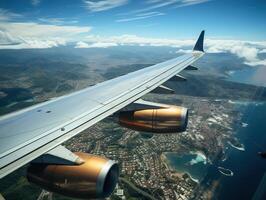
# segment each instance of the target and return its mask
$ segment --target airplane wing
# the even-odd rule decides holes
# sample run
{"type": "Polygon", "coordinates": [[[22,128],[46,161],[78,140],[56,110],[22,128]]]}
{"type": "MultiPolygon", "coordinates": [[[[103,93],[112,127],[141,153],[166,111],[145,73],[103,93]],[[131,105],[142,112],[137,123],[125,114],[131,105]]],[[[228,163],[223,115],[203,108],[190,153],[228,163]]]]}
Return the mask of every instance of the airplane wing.
{"type": "Polygon", "coordinates": [[[144,95],[159,87],[165,82],[173,77],[204,55],[203,46],[204,31],[203,30],[192,52],[184,55],[143,69],[100,83],[77,92],[48,101],[7,115],[0,118],[0,179],[20,167],[44,154],[96,123],[126,106],[138,100],[144,95]]]}

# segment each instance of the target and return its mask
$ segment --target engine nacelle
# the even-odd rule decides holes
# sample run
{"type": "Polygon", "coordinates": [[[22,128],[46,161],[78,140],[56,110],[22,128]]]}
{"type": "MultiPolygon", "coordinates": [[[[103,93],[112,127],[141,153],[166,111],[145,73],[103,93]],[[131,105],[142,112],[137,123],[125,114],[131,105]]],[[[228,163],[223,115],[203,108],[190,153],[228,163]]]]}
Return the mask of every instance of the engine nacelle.
{"type": "Polygon", "coordinates": [[[37,185],[46,190],[64,195],[65,196],[88,199],[93,198],[104,198],[109,196],[113,191],[117,183],[119,174],[118,164],[113,161],[100,157],[84,153],[74,153],[78,156],[85,162],[79,165],[64,165],[42,164],[31,164],[27,171],[27,175],[28,181],[37,185]]]}
{"type": "Polygon", "coordinates": [[[188,112],[187,108],[174,106],[168,108],[150,109],[137,110],[133,111],[123,111],[119,113],[119,122],[121,126],[129,128],[135,130],[148,132],[159,133],[170,133],[181,132],[185,131],[187,126],[188,120],[188,112]]]}

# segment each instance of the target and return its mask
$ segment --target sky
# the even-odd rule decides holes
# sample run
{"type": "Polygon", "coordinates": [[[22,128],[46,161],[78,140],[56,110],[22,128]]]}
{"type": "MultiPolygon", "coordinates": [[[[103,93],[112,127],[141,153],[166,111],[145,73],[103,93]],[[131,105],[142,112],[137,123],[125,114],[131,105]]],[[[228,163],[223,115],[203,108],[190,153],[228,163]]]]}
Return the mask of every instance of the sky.
{"type": "Polygon", "coordinates": [[[246,64],[251,66],[266,65],[266,60],[260,59],[260,54],[266,54],[266,28],[265,24],[266,14],[266,0],[239,0],[235,1],[229,0],[52,0],[0,0],[0,49],[50,48],[62,45],[74,44],[74,48],[107,48],[112,46],[125,45],[170,46],[179,48],[179,52],[186,52],[193,44],[201,30],[206,30],[206,51],[210,53],[227,52],[235,54],[239,57],[245,59],[246,64]]]}

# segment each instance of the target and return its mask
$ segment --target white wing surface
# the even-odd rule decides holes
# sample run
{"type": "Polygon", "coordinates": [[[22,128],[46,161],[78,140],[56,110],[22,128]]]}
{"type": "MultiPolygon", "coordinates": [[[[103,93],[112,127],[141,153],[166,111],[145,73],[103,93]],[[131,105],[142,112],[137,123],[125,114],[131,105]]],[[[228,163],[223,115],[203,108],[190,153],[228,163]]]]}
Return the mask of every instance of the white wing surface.
{"type": "Polygon", "coordinates": [[[194,48],[193,52],[128,74],[113,79],[65,96],[33,106],[17,112],[9,114],[0,118],[0,179],[18,168],[52,149],[101,120],[128,105],[139,99],[144,95],[155,89],[187,67],[204,55],[203,48],[203,44],[204,30],[200,36],[194,48]]]}

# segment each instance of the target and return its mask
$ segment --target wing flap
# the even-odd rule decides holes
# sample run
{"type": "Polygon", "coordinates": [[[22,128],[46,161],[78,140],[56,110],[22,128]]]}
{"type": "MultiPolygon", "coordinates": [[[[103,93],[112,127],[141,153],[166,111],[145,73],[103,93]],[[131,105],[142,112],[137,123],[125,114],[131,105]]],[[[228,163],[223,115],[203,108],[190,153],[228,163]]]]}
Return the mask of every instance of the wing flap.
{"type": "Polygon", "coordinates": [[[173,94],[176,92],[170,88],[167,87],[163,85],[161,85],[159,86],[152,91],[151,90],[152,93],[161,94],[173,94]]]}
{"type": "Polygon", "coordinates": [[[184,81],[188,80],[184,77],[178,74],[174,76],[170,79],[168,80],[171,81],[184,81]]]}

